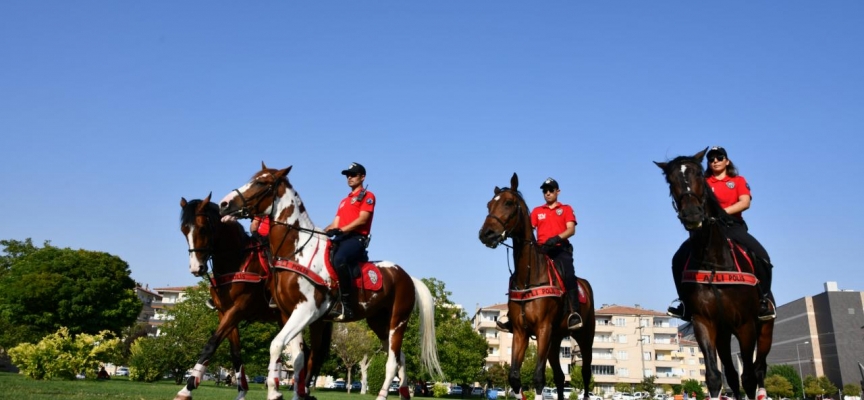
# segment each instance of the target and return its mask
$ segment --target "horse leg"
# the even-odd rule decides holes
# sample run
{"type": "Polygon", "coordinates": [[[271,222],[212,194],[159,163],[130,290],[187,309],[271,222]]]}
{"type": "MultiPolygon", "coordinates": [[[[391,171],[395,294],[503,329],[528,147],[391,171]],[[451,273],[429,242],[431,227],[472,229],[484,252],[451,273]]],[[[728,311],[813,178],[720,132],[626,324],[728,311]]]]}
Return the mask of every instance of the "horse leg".
{"type": "Polygon", "coordinates": [[[310,394],[311,390],[314,385],[313,379],[317,378],[324,362],[329,358],[329,352],[332,336],[333,323],[328,321],[318,320],[310,324],[310,334],[309,355],[306,368],[308,372],[306,379],[301,382],[295,379],[295,391],[298,391],[298,385],[305,385],[306,398],[315,398],[310,394]]]}
{"type": "MultiPolygon", "coordinates": [[[[528,333],[521,329],[514,329],[513,344],[512,346],[513,352],[511,358],[511,365],[508,377],[508,381],[515,394],[516,399],[519,400],[523,399],[521,388],[521,369],[528,343],[528,333]]],[[[515,327],[517,322],[522,323],[519,321],[510,320],[513,321],[515,327]]]]}
{"type": "MultiPolygon", "coordinates": [[[[287,322],[273,340],[270,346],[270,361],[268,365],[268,376],[266,381],[268,390],[268,400],[278,400],[283,398],[279,391],[280,367],[280,359],[284,348],[289,341],[293,341],[311,321],[320,317],[322,312],[313,305],[307,302],[301,304],[292,312],[290,317],[287,322]]],[[[300,337],[297,342],[292,342],[294,361],[295,375],[303,371],[305,366],[305,357],[302,353],[301,345],[302,337],[300,337]]],[[[295,390],[295,400],[297,394],[295,390]]]]}
{"type": "MultiPolygon", "coordinates": [[[[379,339],[387,345],[388,357],[385,369],[385,379],[377,396],[376,400],[383,400],[387,398],[389,385],[398,372],[402,375],[405,373],[399,371],[404,369],[404,355],[401,349],[405,330],[407,327],[407,320],[401,321],[396,316],[386,315],[367,319],[367,323],[379,339]]],[[[400,385],[400,395],[402,397],[401,389],[400,385]]]]}
{"type": "Polygon", "coordinates": [[[693,316],[694,330],[696,334],[696,339],[703,354],[706,370],[706,382],[709,392],[709,397],[713,400],[718,399],[722,386],[722,378],[717,363],[717,352],[715,347],[716,339],[716,333],[714,323],[703,316],[693,316]]]}
{"type": "Polygon", "coordinates": [[[310,351],[303,341],[303,336],[299,334],[290,340],[289,344],[291,348],[291,353],[293,361],[294,373],[294,384],[293,389],[294,393],[293,400],[304,399],[307,397],[308,393],[305,383],[307,378],[308,370],[306,367],[307,364],[306,355],[310,351]]]}
{"type": "MultiPolygon", "coordinates": [[[[725,331],[718,334],[716,344],[717,349],[720,360],[723,366],[723,370],[728,385],[733,394],[734,398],[740,400],[740,389],[739,378],[737,374],[731,352],[731,336],[730,332],[725,331]]],[[[739,337],[739,344],[741,341],[739,337]]]]}
{"type": "Polygon", "coordinates": [[[192,395],[191,391],[198,387],[212,356],[226,336],[233,330],[235,330],[240,318],[233,308],[224,313],[220,313],[219,324],[217,328],[203,348],[198,360],[186,384],[175,396],[174,400],[192,400],[192,395]]]}
{"type": "Polygon", "coordinates": [[[593,344],[595,331],[593,324],[594,320],[592,318],[590,321],[586,321],[592,323],[590,331],[587,323],[581,329],[572,335],[579,347],[582,357],[582,367],[581,371],[584,387],[584,399],[589,399],[588,393],[593,389],[591,381],[592,377],[592,373],[591,368],[593,360],[593,344]]]}
{"type": "MultiPolygon", "coordinates": [[[[545,385],[545,371],[547,362],[550,352],[551,341],[550,339],[552,332],[551,323],[544,324],[541,324],[541,328],[537,330],[537,353],[535,369],[533,378],[533,382],[535,389],[535,399],[542,396],[542,389],[545,385]]],[[[563,392],[559,396],[559,400],[563,400],[563,392]]],[[[563,385],[558,389],[563,390],[563,385]]]]}
{"type": "MultiPolygon", "coordinates": [[[[549,348],[549,356],[548,361],[553,373],[553,379],[557,388],[559,388],[558,400],[563,400],[563,390],[565,381],[565,377],[560,364],[560,359],[558,355],[560,352],[560,345],[562,338],[557,335],[555,337],[551,338],[549,348]]],[[[545,385],[541,385],[541,390],[545,385]]],[[[545,372],[544,374],[544,381],[545,379],[545,372]]]]}
{"type": "Polygon", "coordinates": [[[774,319],[756,324],[759,333],[756,345],[756,356],[753,369],[756,381],[757,389],[757,393],[754,399],[759,400],[764,400],[767,396],[764,383],[767,367],[767,356],[771,349],[773,338],[774,319]]]}
{"type": "Polygon", "coordinates": [[[236,374],[235,379],[236,385],[237,383],[238,394],[235,400],[245,400],[245,397],[249,389],[241,356],[241,346],[240,342],[239,329],[235,326],[233,330],[228,334],[228,338],[230,345],[230,352],[233,368],[236,374]]]}

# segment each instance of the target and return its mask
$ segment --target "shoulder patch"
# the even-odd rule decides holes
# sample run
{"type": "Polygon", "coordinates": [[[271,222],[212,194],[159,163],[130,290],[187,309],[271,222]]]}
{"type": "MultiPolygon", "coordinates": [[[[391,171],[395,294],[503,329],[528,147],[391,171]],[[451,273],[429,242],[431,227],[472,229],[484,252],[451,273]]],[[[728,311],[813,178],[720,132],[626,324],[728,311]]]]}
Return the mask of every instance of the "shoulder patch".
{"type": "Polygon", "coordinates": [[[374,204],[374,200],[370,197],[371,198],[367,198],[366,203],[370,205],[373,205],[374,204]]]}

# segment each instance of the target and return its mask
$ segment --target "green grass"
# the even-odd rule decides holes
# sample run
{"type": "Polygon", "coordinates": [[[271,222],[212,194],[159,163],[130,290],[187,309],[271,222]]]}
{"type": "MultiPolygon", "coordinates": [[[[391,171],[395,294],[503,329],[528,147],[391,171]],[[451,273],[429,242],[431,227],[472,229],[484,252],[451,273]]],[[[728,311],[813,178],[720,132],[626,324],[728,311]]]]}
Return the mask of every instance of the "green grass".
{"type": "MultiPolygon", "coordinates": [[[[87,400],[95,399],[142,400],[170,400],[183,387],[167,380],[154,383],[145,383],[130,381],[121,377],[114,377],[107,381],[80,380],[72,381],[52,380],[38,381],[30,379],[22,375],[10,373],[0,373],[0,399],[52,400],[62,399],[87,400]]],[[[195,400],[233,400],[236,396],[236,387],[215,386],[213,381],[205,381],[192,393],[195,400]]],[[[320,400],[367,400],[375,397],[372,395],[364,395],[318,390],[313,390],[314,395],[320,400]]],[[[250,384],[250,390],[246,398],[254,400],[266,400],[266,391],[263,384],[250,384]]],[[[292,399],[293,391],[283,390],[284,399],[292,399]]],[[[388,398],[398,399],[398,395],[392,395],[388,398]]]]}

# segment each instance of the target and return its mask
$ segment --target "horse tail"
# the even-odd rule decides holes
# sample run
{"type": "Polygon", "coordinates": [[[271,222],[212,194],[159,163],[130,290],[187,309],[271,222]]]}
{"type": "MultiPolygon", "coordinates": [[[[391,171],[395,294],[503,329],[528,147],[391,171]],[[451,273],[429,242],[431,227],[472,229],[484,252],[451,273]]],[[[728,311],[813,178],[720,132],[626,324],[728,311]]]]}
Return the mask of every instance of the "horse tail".
{"type": "Polygon", "coordinates": [[[414,283],[416,304],[420,317],[419,331],[420,335],[421,351],[421,359],[427,371],[434,377],[443,377],[444,375],[441,369],[438,357],[434,317],[434,300],[430,291],[423,281],[416,278],[412,277],[414,283]]]}

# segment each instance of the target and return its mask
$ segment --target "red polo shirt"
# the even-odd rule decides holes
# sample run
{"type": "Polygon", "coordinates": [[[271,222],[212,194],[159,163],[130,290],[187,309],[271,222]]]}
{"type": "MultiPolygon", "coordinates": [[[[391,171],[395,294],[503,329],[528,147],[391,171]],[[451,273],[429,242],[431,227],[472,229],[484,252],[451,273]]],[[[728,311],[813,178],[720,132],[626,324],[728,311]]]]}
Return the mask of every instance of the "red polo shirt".
{"type": "MultiPolygon", "coordinates": [[[[720,205],[724,209],[738,202],[741,195],[751,195],[749,185],[742,176],[730,177],[728,175],[722,179],[718,179],[713,176],[706,178],[707,183],[711,188],[720,205]]],[[[739,219],[743,219],[741,213],[731,215],[739,219]]]]}
{"type": "Polygon", "coordinates": [[[563,232],[567,229],[567,222],[572,222],[577,223],[575,215],[571,206],[559,202],[554,209],[545,204],[537,207],[532,210],[531,217],[531,225],[537,229],[537,237],[538,243],[544,243],[550,238],[563,232]]]}
{"type": "Polygon", "coordinates": [[[376,202],[375,195],[371,192],[366,190],[361,199],[360,195],[363,190],[362,188],[352,192],[340,202],[339,207],[336,214],[339,218],[339,229],[349,224],[358,218],[361,211],[366,211],[371,214],[365,224],[353,230],[362,235],[367,235],[370,233],[372,222],[374,215],[374,209],[376,202]]]}
{"type": "Polygon", "coordinates": [[[257,233],[262,236],[268,236],[270,229],[270,217],[267,215],[258,217],[257,215],[254,219],[258,220],[258,224],[257,233]]]}

